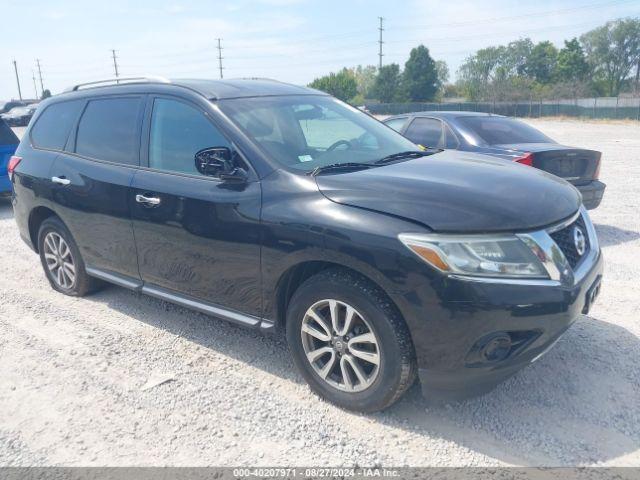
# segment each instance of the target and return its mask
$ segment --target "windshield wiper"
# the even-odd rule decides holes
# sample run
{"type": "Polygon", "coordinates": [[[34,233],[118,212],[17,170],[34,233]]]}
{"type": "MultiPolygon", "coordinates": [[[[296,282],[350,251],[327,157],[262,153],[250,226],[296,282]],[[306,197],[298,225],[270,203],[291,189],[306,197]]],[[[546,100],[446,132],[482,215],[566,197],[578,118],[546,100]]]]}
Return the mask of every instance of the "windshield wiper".
{"type": "Polygon", "coordinates": [[[418,151],[406,151],[393,154],[384,157],[373,163],[377,164],[377,165],[389,163],[394,161],[406,158],[417,158],[434,154],[443,150],[439,149],[428,149],[430,150],[418,151]]]}
{"type": "Polygon", "coordinates": [[[370,163],[350,162],[345,162],[343,163],[339,163],[331,164],[323,166],[319,166],[307,173],[312,176],[316,176],[323,172],[335,170],[352,170],[373,168],[378,165],[370,163]]]}

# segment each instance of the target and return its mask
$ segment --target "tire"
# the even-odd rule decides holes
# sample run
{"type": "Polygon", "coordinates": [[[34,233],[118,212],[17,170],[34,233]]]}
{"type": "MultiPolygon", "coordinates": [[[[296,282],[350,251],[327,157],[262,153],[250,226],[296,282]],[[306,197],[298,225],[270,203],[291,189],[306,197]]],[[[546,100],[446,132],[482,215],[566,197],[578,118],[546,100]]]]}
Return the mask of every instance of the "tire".
{"type": "Polygon", "coordinates": [[[87,275],[84,263],[79,250],[70,232],[58,217],[53,216],[44,220],[39,228],[38,237],[38,249],[43,269],[47,278],[53,289],[66,295],[81,297],[97,289],[101,285],[100,281],[87,275]],[[65,267],[60,267],[62,261],[65,267]],[[55,264],[54,268],[49,266],[55,264]]]}
{"type": "Polygon", "coordinates": [[[286,335],[295,364],[313,391],[329,401],[343,408],[363,412],[375,412],[386,408],[395,403],[414,382],[416,376],[415,355],[409,331],[397,309],[380,289],[362,276],[342,268],[333,268],[321,272],[305,281],[296,291],[290,301],[287,311],[286,335]],[[347,317],[351,318],[349,330],[346,329],[347,317]],[[336,328],[332,318],[338,318],[336,328]]]}

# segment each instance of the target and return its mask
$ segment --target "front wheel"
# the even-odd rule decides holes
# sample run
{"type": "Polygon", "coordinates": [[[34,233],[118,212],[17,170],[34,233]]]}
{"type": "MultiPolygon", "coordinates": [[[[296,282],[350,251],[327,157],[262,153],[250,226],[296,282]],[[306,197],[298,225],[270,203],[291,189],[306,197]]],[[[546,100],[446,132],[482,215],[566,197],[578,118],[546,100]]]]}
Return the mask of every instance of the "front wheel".
{"type": "Polygon", "coordinates": [[[361,276],[342,269],[331,269],[322,272],[303,283],[295,293],[290,302],[287,315],[287,337],[296,365],[312,389],[322,397],[344,408],[367,412],[377,411],[386,408],[398,400],[415,379],[415,364],[413,347],[408,330],[402,318],[381,290],[361,276]]]}

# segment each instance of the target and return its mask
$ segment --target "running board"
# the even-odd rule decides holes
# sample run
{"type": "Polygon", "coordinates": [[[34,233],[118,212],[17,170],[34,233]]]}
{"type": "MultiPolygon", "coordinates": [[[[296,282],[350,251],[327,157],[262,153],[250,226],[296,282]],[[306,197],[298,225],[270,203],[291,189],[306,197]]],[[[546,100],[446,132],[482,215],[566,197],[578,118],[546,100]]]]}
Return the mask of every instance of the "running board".
{"type": "Polygon", "coordinates": [[[145,285],[141,281],[116,273],[90,267],[86,267],[87,274],[91,276],[122,287],[143,293],[153,297],[213,316],[252,329],[258,329],[266,333],[275,331],[275,323],[272,321],[255,316],[241,313],[221,306],[200,301],[167,289],[151,285],[145,285]]]}
{"type": "Polygon", "coordinates": [[[143,285],[141,281],[133,279],[130,277],[113,272],[111,272],[100,269],[89,267],[85,267],[86,273],[91,276],[122,287],[137,291],[140,291],[143,285]]]}
{"type": "Polygon", "coordinates": [[[258,328],[261,322],[261,318],[244,314],[234,311],[212,304],[205,303],[159,287],[143,285],[141,292],[160,299],[164,300],[195,310],[252,328],[258,328]]]}

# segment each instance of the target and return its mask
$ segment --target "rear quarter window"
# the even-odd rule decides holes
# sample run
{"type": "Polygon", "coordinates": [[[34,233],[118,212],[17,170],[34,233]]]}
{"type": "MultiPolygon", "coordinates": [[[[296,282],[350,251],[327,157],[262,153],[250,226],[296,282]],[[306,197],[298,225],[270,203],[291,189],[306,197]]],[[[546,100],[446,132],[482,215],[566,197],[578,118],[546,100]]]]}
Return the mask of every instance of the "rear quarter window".
{"type": "Polygon", "coordinates": [[[31,131],[31,141],[34,147],[39,148],[57,150],[62,150],[66,143],[72,128],[83,104],[81,100],[55,103],[48,106],[37,119],[31,131]]]}
{"type": "Polygon", "coordinates": [[[141,97],[120,97],[98,99],[89,101],[79,122],[76,140],[76,153],[95,159],[131,165],[137,165],[139,161],[139,120],[143,103],[141,97]]]}

